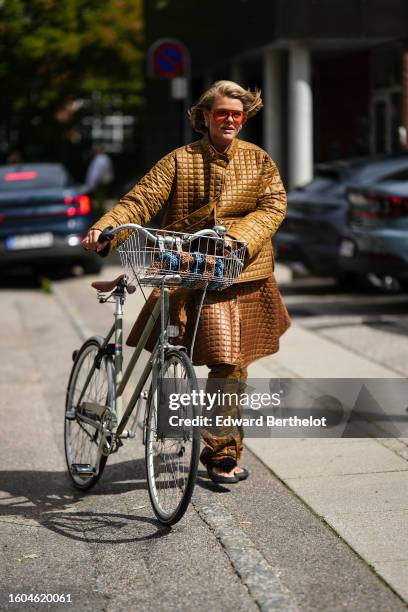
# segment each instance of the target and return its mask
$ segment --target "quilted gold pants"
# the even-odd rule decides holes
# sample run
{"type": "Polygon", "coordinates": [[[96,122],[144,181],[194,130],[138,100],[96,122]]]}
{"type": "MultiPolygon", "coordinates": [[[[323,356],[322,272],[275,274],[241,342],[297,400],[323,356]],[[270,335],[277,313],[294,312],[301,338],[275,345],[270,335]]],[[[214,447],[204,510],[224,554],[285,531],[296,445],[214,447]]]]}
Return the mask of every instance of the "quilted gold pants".
{"type": "MultiPolygon", "coordinates": [[[[216,403],[209,412],[205,411],[205,415],[212,419],[213,425],[202,431],[202,439],[204,447],[199,460],[205,465],[217,466],[229,472],[238,464],[243,450],[243,432],[242,427],[215,426],[215,417],[219,415],[237,418],[241,416],[240,404],[234,401],[221,404],[216,403]]],[[[226,364],[218,364],[211,367],[206,386],[206,392],[222,397],[230,397],[225,394],[232,394],[236,398],[244,390],[247,377],[247,368],[226,364]]]]}

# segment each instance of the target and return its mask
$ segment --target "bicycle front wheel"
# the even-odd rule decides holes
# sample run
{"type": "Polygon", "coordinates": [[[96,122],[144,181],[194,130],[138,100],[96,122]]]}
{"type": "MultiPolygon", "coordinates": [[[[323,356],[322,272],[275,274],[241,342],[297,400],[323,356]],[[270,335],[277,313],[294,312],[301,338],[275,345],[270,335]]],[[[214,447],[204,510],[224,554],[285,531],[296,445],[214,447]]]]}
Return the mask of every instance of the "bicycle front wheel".
{"type": "Polygon", "coordinates": [[[160,373],[158,387],[155,391],[151,385],[148,398],[145,440],[146,469],[149,494],[155,514],[161,522],[168,525],[176,523],[184,514],[190,501],[197,475],[200,445],[200,427],[191,425],[191,419],[200,416],[199,406],[191,402],[186,406],[180,406],[177,411],[170,413],[180,419],[180,426],[166,430],[162,425],[164,418],[160,418],[163,411],[168,416],[168,406],[160,406],[160,397],[164,398],[161,390],[167,386],[167,390],[191,394],[192,391],[198,391],[197,379],[191,361],[185,352],[174,349],[166,354],[163,368],[160,373]]]}
{"type": "Polygon", "coordinates": [[[113,366],[111,358],[104,356],[97,360],[103,340],[95,337],[86,341],[78,352],[72,369],[67,391],[65,411],[65,426],[64,431],[66,460],[69,475],[76,487],[83,490],[92,487],[98,480],[102,474],[107,460],[107,452],[102,453],[102,445],[101,434],[97,427],[102,424],[102,419],[96,420],[93,426],[92,419],[88,423],[82,418],[80,406],[78,404],[82,394],[81,405],[87,403],[104,407],[112,407],[114,397],[113,366]],[[84,392],[83,390],[89,377],[88,383],[84,392]],[[95,359],[98,364],[95,368],[95,359]]]}

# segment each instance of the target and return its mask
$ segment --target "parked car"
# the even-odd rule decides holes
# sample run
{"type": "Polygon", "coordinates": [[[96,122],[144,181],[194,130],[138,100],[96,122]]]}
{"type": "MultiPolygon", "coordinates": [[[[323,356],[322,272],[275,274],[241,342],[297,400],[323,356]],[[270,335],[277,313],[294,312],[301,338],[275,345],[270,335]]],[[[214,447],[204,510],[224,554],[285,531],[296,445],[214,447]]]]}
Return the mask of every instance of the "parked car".
{"type": "Polygon", "coordinates": [[[386,289],[397,289],[408,280],[408,169],[403,169],[384,180],[376,182],[365,187],[353,188],[348,191],[349,209],[349,229],[348,236],[343,239],[340,248],[340,265],[345,271],[360,275],[364,274],[370,277],[373,283],[386,289]]]}
{"type": "Polygon", "coordinates": [[[285,262],[301,262],[312,274],[332,276],[342,278],[346,272],[339,262],[339,250],[347,225],[347,211],[348,207],[347,190],[352,186],[360,187],[388,179],[397,174],[408,170],[408,154],[389,156],[369,157],[340,161],[317,165],[315,177],[309,184],[288,193],[288,202],[287,215],[281,227],[273,240],[279,260],[285,262]]]}
{"type": "Polygon", "coordinates": [[[46,263],[50,264],[77,263],[82,265],[86,272],[95,273],[100,271],[102,263],[96,254],[85,251],[80,244],[88,229],[96,219],[90,196],[78,185],[73,182],[65,168],[61,164],[38,163],[1,166],[0,171],[0,264],[3,268],[21,264],[29,264],[35,266],[46,263]]]}

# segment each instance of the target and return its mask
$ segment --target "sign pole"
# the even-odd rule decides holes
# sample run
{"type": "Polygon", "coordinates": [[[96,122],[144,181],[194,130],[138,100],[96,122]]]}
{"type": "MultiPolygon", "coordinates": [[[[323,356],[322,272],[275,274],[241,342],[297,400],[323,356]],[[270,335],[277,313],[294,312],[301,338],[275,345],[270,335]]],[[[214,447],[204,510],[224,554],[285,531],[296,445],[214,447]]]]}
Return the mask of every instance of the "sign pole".
{"type": "Polygon", "coordinates": [[[180,101],[180,136],[182,144],[186,144],[191,141],[191,126],[188,117],[188,111],[191,104],[191,66],[190,55],[187,49],[183,43],[175,39],[160,39],[151,45],[148,51],[148,75],[154,78],[170,79],[170,94],[172,99],[180,101]]]}

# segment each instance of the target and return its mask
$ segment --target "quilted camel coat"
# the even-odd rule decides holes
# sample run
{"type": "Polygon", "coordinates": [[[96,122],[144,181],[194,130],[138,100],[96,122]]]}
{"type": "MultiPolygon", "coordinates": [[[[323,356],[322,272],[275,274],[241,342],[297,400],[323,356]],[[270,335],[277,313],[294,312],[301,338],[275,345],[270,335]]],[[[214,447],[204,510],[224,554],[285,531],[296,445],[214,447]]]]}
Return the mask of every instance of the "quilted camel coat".
{"type": "MultiPolygon", "coordinates": [[[[290,322],[273,274],[273,255],[271,239],[284,218],[286,207],[286,195],[276,166],[267,153],[255,145],[236,139],[225,154],[218,153],[205,135],[201,140],[174,150],[159,161],[113,209],[102,217],[92,228],[102,230],[106,227],[129,223],[145,225],[167,204],[163,227],[177,231],[193,232],[217,224],[226,225],[228,235],[247,244],[247,249],[244,269],[237,283],[225,291],[209,291],[203,306],[192,359],[195,365],[225,363],[244,367],[253,361],[278,350],[280,337],[289,326],[290,322]]],[[[179,325],[180,334],[175,343],[189,346],[201,291],[180,288],[172,290],[170,314],[171,322],[179,325]]],[[[132,346],[136,344],[159,293],[154,289],[129,335],[127,343],[132,346]]],[[[125,231],[113,240],[109,248],[114,248],[127,237],[125,231]]],[[[158,331],[158,323],[149,340],[148,347],[151,351],[158,331]]]]}

